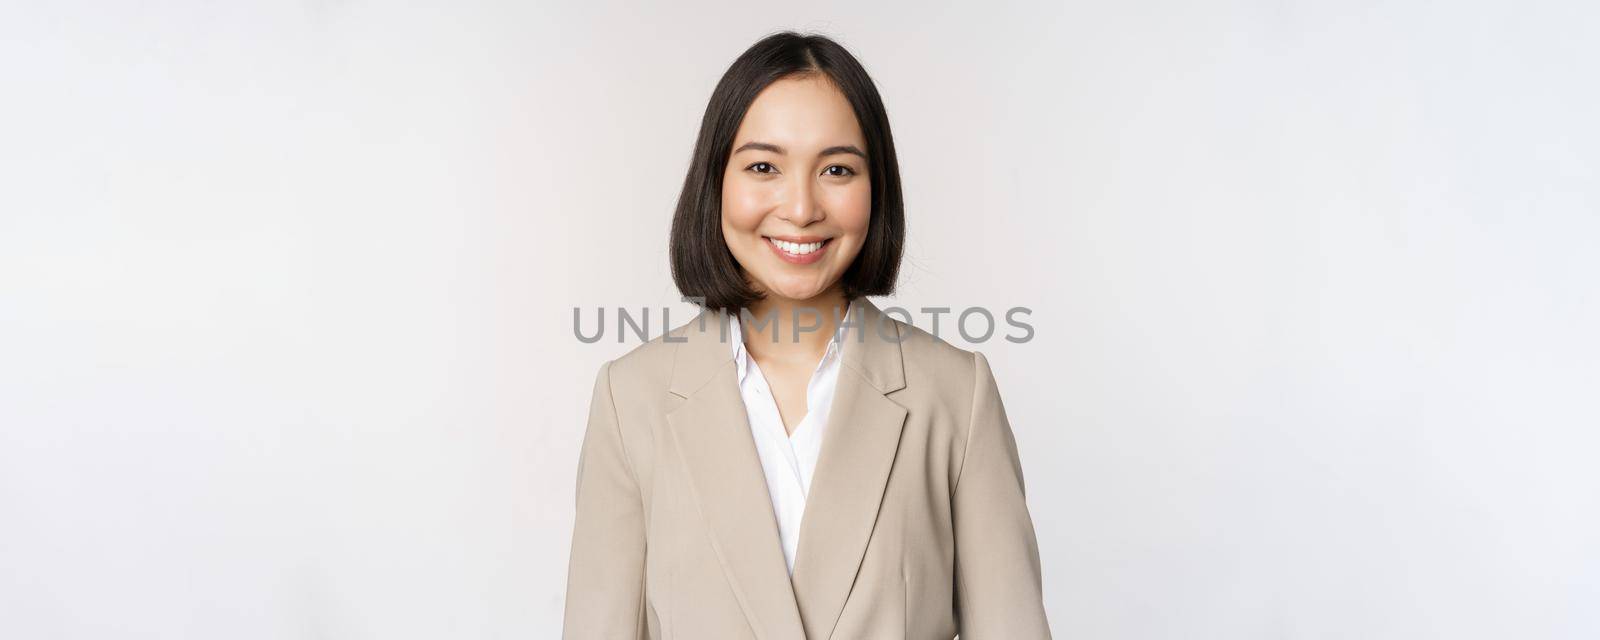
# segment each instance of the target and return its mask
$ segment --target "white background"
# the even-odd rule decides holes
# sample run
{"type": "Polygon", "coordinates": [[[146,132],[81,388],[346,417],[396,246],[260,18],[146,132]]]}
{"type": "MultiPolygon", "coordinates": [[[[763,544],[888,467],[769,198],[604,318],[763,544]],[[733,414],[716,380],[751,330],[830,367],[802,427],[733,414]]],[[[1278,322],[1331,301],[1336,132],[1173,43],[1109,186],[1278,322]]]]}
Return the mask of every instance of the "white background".
{"type": "Polygon", "coordinates": [[[823,31],[853,49],[880,83],[902,160],[910,235],[900,295],[879,305],[1032,307],[1035,341],[974,344],[991,357],[1021,448],[1053,628],[1058,638],[1591,638],[1600,636],[1600,291],[1596,9],[1581,2],[1135,2],[997,6],[986,3],[663,3],[659,5],[303,2],[6,4],[0,20],[0,638],[551,638],[560,627],[577,455],[594,371],[638,342],[582,344],[572,336],[572,307],[650,307],[688,319],[667,274],[666,229],[704,105],[722,71],[747,45],[781,27],[823,31]]]}

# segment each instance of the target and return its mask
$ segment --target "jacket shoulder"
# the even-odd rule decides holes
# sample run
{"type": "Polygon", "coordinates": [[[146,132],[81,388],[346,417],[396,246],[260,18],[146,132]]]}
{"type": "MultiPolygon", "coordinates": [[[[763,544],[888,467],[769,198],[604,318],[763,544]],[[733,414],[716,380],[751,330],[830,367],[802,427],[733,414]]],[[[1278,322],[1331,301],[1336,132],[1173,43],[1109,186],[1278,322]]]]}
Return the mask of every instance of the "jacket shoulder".
{"type": "Polygon", "coordinates": [[[651,397],[655,392],[664,393],[670,384],[676,356],[685,334],[698,320],[692,319],[633,348],[602,366],[609,366],[609,374],[613,394],[630,397],[651,397]]]}
{"type": "Polygon", "coordinates": [[[976,381],[977,359],[982,357],[979,351],[965,349],[950,343],[919,327],[894,319],[900,332],[902,357],[908,386],[936,389],[940,394],[970,400],[976,381]]]}

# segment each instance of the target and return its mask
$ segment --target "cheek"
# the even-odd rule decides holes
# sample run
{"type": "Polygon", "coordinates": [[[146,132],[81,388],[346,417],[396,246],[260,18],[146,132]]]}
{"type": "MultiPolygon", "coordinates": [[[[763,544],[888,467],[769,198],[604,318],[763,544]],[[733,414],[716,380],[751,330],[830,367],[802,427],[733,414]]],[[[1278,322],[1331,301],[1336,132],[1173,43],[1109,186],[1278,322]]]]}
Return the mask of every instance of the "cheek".
{"type": "Polygon", "coordinates": [[[724,227],[736,231],[753,233],[759,226],[764,216],[765,208],[762,204],[763,195],[756,189],[741,185],[738,181],[726,182],[722,194],[722,215],[724,227]]]}
{"type": "Polygon", "coordinates": [[[871,207],[871,188],[864,180],[856,185],[830,194],[827,210],[833,220],[845,234],[864,236],[869,226],[871,207]]]}

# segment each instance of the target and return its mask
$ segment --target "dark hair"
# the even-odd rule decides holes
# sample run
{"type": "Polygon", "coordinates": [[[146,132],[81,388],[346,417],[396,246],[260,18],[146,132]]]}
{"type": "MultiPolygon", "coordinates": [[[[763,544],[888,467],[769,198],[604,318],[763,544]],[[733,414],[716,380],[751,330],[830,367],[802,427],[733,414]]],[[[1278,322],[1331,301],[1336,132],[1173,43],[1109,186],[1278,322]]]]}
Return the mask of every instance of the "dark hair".
{"type": "Polygon", "coordinates": [[[736,59],[722,77],[708,102],[669,234],[672,277],[683,296],[709,308],[733,312],[764,297],[750,288],[726,243],[721,226],[721,197],[723,177],[737,130],[754,98],[771,83],[791,76],[824,75],[841,91],[852,107],[866,142],[872,205],[867,239],[854,261],[840,278],[846,299],[893,293],[904,244],[904,211],[898,165],[887,115],[875,85],[859,61],[838,43],[824,36],[782,31],[761,39],[736,59]]]}

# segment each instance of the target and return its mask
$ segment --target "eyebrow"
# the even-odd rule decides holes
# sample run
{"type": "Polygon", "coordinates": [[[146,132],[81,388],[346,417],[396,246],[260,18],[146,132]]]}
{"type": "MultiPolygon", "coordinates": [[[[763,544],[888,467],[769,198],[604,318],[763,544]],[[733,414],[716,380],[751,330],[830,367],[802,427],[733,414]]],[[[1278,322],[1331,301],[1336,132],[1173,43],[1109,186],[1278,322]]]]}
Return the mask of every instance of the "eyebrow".
{"type": "MultiPolygon", "coordinates": [[[[759,150],[772,152],[781,155],[787,155],[786,151],[783,147],[769,143],[757,141],[752,141],[744,144],[734,151],[734,155],[747,150],[759,150]]],[[[854,145],[838,145],[824,148],[818,156],[825,156],[841,154],[850,154],[858,156],[865,160],[867,156],[864,152],[854,145]]]]}

